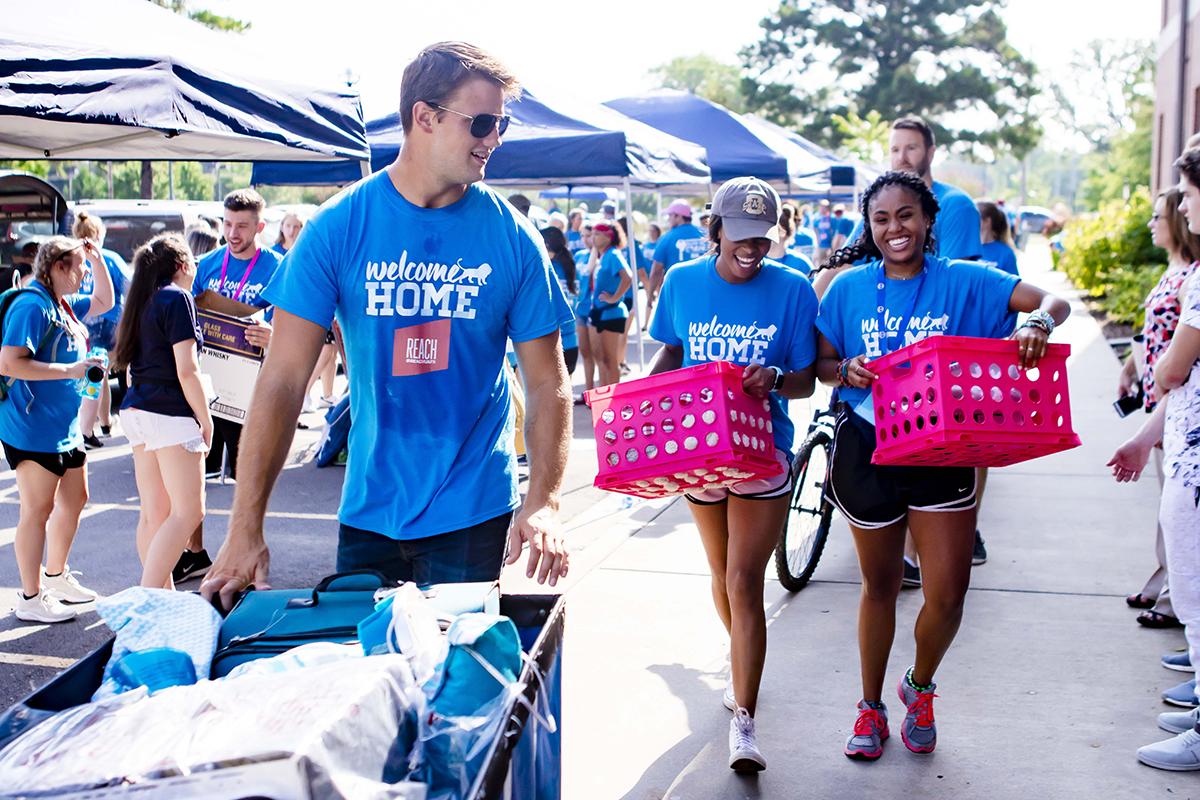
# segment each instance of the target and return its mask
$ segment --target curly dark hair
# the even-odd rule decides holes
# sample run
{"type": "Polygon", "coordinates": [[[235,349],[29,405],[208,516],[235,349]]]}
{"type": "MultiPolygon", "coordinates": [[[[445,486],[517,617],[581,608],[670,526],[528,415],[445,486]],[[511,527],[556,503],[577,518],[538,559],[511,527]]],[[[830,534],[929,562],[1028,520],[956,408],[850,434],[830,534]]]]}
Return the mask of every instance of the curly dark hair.
{"type": "MultiPolygon", "coordinates": [[[[868,188],[862,197],[860,209],[863,221],[863,229],[855,241],[840,249],[830,257],[825,267],[834,268],[866,260],[881,259],[882,255],[875,243],[871,233],[869,212],[870,204],[883,188],[890,186],[901,186],[908,189],[919,198],[923,212],[929,218],[931,227],[939,210],[939,204],[937,198],[921,178],[906,172],[888,171],[879,176],[868,188]]],[[[924,246],[924,252],[931,253],[936,251],[936,243],[931,230],[927,234],[924,246]]]]}

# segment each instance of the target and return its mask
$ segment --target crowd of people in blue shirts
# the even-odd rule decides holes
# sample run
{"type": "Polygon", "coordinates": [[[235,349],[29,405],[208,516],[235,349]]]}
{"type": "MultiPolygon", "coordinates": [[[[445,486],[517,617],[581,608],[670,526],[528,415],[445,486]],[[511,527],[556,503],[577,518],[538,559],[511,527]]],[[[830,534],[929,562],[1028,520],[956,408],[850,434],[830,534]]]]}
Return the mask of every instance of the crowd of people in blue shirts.
{"type": "MultiPolygon", "coordinates": [[[[843,753],[859,760],[879,760],[890,731],[884,694],[900,589],[905,582],[921,584],[926,599],[915,630],[915,662],[893,678],[904,714],[899,733],[907,750],[924,755],[937,747],[934,676],[961,624],[971,568],[987,559],[976,521],[987,471],[949,467],[886,467],[871,463],[876,444],[872,361],[926,336],[938,334],[1014,339],[1021,369],[1035,368],[1071,307],[1019,277],[1005,213],[931,177],[935,136],[918,118],[897,119],[890,134],[891,167],[864,191],[855,221],[828,203],[807,211],[784,202],[770,185],[751,176],[725,181],[702,212],[677,199],[644,244],[610,203],[595,217],[579,207],[540,232],[524,215],[520,197],[503,198],[480,181],[510,119],[502,111],[520,85],[503,63],[471,44],[447,41],[425,48],[403,72],[400,116],[406,139],[396,162],[330,199],[280,254],[258,246],[263,199],[247,189],[226,197],[222,245],[201,256],[178,234],[157,236],[138,250],[115,337],[114,366],[129,369],[130,389],[120,405],[141,501],[137,538],[145,587],[169,589],[204,520],[205,457],[224,446],[239,472],[227,536],[199,591],[224,608],[248,585],[269,589],[269,552],[262,528],[266,507],[336,316],[344,343],[353,412],[337,539],[337,570],[377,569],[390,579],[424,584],[491,581],[528,552],[526,575],[552,585],[568,574],[570,557],[556,516],[571,430],[570,376],[582,361],[585,388],[618,383],[631,319],[644,315],[648,334],[662,344],[652,374],[722,360],[742,367],[742,389],[767,403],[779,475],[685,493],[710,567],[714,607],[729,635],[731,672],[721,701],[734,714],[728,726],[729,768],[754,772],[767,767],[755,723],[767,645],[763,576],[788,512],[795,431],[787,401],[811,396],[817,381],[834,388],[837,418],[826,490],[850,525],[863,579],[858,621],[862,691],[843,753]],[[214,420],[200,367],[198,310],[251,319],[246,343],[268,350],[244,424],[214,420]],[[517,493],[513,391],[504,369],[511,348],[529,406],[527,494],[517,493]],[[636,309],[635,283],[645,287],[646,308],[636,309]]],[[[97,235],[77,230],[77,238],[54,237],[39,249],[29,288],[12,300],[3,320],[0,366],[9,394],[0,404],[0,438],[22,502],[15,546],[21,579],[18,618],[60,623],[96,594],[80,585],[66,562],[88,491],[77,383],[102,361],[89,355],[86,321],[110,312],[118,295],[97,235]],[[80,293],[90,271],[92,293],[80,293]]],[[[1200,402],[1191,397],[1165,424],[1171,510],[1163,535],[1197,521],[1185,503],[1200,477],[1199,462],[1177,450],[1199,426],[1200,402]]],[[[1200,770],[1200,734],[1189,728],[1163,746],[1156,765],[1200,770]]],[[[1200,151],[1194,151],[1180,209],[1200,203],[1200,151]]],[[[1123,476],[1137,472],[1141,440],[1114,461],[1123,476]]],[[[1200,292],[1192,292],[1181,329],[1195,323],[1200,292]]]]}

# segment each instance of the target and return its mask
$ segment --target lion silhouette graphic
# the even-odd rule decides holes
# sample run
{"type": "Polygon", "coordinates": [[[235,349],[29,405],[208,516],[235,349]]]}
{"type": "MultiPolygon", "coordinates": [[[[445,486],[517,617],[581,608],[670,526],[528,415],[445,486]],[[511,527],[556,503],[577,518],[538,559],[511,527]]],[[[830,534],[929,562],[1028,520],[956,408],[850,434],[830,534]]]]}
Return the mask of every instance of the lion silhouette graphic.
{"type": "Polygon", "coordinates": [[[462,272],[462,281],[474,280],[479,285],[486,285],[487,280],[492,272],[492,267],[485,263],[474,269],[464,269],[462,272]]]}

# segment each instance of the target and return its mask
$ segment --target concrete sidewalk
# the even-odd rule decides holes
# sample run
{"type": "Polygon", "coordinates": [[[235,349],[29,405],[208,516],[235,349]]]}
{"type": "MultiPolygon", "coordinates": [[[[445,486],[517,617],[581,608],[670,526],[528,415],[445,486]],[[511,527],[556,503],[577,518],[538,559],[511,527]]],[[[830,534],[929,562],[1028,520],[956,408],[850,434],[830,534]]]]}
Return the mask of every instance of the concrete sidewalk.
{"type": "MultiPolygon", "coordinates": [[[[1190,796],[1200,794],[1196,775],[1159,772],[1136,763],[1135,747],[1167,737],[1154,722],[1164,706],[1158,692],[1188,677],[1159,667],[1158,656],[1184,646],[1181,632],[1143,630],[1123,601],[1152,571],[1157,487],[1152,475],[1135,486],[1115,484],[1105,464],[1117,446],[1141,424],[1141,414],[1121,421],[1112,410],[1119,364],[1094,323],[1062,275],[1049,271],[1049,253],[1040,238],[1020,260],[1024,278],[1073,300],[1073,316],[1053,337],[1074,347],[1069,365],[1074,426],[1085,444],[1072,451],[992,472],[979,522],[990,554],[987,564],[975,568],[962,629],[937,675],[939,747],[931,756],[915,756],[894,735],[878,763],[851,762],[841,753],[861,696],[855,626],[860,579],[849,531],[838,515],[813,583],[791,596],[772,578],[765,591],[770,641],[757,722],[768,770],[755,777],[736,776],[726,767],[729,712],[721,704],[728,640],[712,606],[706,561],[684,500],[643,501],[625,509],[616,497],[575,518],[573,539],[590,543],[573,556],[572,572],[560,589],[568,594],[564,699],[564,796],[573,800],[640,800],[748,797],[872,797],[1020,798],[1190,796]]],[[[912,625],[923,601],[919,589],[902,592],[888,681],[894,684],[913,659],[912,625]]],[[[521,572],[505,573],[504,588],[510,592],[531,589],[521,572]]],[[[896,735],[904,710],[889,688],[886,695],[896,735]]]]}

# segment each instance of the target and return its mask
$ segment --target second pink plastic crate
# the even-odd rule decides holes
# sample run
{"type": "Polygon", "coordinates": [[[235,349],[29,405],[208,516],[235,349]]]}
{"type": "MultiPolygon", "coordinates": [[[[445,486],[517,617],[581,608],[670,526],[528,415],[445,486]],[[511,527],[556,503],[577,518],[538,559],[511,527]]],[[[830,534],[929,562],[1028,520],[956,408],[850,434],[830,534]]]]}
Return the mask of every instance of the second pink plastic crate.
{"type": "Polygon", "coordinates": [[[773,429],[768,401],[748,396],[742,389],[743,368],[727,362],[712,362],[587,391],[587,399],[591,408],[599,466],[594,485],[599,489],[650,498],[679,494],[691,490],[729,485],[779,475],[783,470],[774,456],[773,429]]]}
{"type": "Polygon", "coordinates": [[[1034,371],[1019,370],[1017,341],[934,335],[867,364],[880,377],[873,387],[872,397],[876,422],[876,449],[871,461],[877,464],[947,466],[1004,466],[1079,446],[1080,440],[1072,430],[1066,363],[1070,345],[1052,343],[1034,371]]]}

